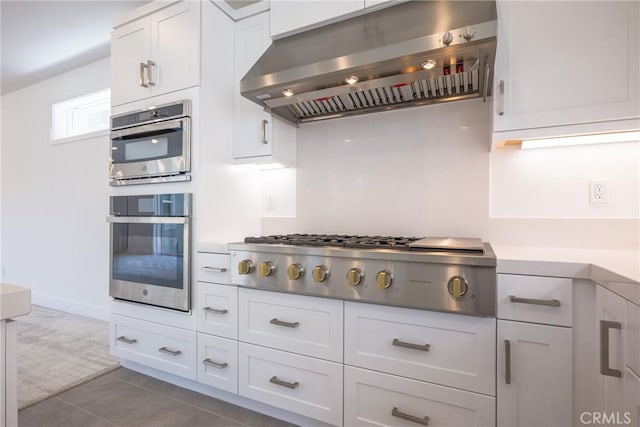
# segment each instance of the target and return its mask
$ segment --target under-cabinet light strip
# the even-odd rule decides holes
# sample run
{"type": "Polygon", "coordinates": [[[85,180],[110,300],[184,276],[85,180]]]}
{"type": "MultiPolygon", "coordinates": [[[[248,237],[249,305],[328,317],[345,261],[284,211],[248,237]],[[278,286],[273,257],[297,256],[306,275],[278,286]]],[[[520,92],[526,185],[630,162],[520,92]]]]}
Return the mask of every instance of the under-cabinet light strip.
{"type": "Polygon", "coordinates": [[[530,149],[579,145],[593,144],[610,143],[625,142],[640,141],[640,131],[627,131],[625,132],[604,133],[596,134],[571,136],[563,137],[545,138],[522,140],[521,149],[530,149]]]}

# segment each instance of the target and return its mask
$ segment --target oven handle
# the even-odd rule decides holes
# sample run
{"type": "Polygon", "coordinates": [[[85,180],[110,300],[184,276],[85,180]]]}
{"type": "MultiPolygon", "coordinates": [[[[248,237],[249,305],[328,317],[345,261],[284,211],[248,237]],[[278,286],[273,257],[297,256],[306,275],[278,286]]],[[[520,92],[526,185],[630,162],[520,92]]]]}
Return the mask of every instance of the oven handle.
{"type": "Polygon", "coordinates": [[[105,220],[109,223],[134,223],[167,224],[190,224],[190,217],[132,217],[112,216],[108,216],[105,220]]]}
{"type": "Polygon", "coordinates": [[[175,129],[183,128],[183,122],[188,118],[182,118],[178,119],[170,120],[154,123],[113,131],[109,134],[112,140],[132,135],[138,135],[152,132],[175,129]]]}

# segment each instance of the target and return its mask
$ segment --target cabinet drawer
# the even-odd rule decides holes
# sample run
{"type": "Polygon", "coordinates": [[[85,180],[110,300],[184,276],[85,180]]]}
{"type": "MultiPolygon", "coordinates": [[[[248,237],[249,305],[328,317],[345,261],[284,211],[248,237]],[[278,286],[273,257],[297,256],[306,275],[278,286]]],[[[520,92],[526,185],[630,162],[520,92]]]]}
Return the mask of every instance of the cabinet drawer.
{"type": "Polygon", "coordinates": [[[485,318],[366,304],[345,302],[345,364],[361,367],[492,395],[495,395],[495,343],[496,319],[485,318]]]}
{"type": "Polygon", "coordinates": [[[336,425],[342,425],[343,385],[343,368],[340,364],[243,343],[239,343],[239,394],[246,397],[293,412],[336,425]]]}
{"type": "Polygon", "coordinates": [[[638,374],[640,374],[640,307],[628,301],[626,310],[627,316],[626,357],[627,365],[638,374]]]}
{"type": "Polygon", "coordinates": [[[497,283],[498,287],[498,318],[503,319],[563,326],[572,326],[572,280],[564,278],[545,277],[499,274],[497,283]]]}
{"type": "Polygon", "coordinates": [[[196,277],[197,281],[202,282],[229,284],[230,280],[229,270],[230,266],[230,259],[228,254],[223,254],[199,252],[197,254],[197,270],[196,277]]]}
{"type": "Polygon", "coordinates": [[[342,362],[343,346],[343,302],[338,300],[240,288],[239,293],[239,336],[242,341],[334,361],[342,362]]]}
{"type": "Polygon", "coordinates": [[[111,315],[110,341],[111,353],[118,357],[140,363],[150,367],[193,380],[196,380],[196,333],[194,332],[117,315],[111,315]]]}
{"type": "Polygon", "coordinates": [[[463,391],[386,374],[345,366],[344,394],[350,397],[345,401],[344,418],[344,426],[397,426],[426,425],[449,426],[495,426],[495,398],[475,393],[463,391]]]}
{"type": "Polygon", "coordinates": [[[197,282],[197,309],[198,331],[229,338],[237,339],[238,335],[238,288],[234,286],[197,282]]]}
{"type": "Polygon", "coordinates": [[[233,340],[198,333],[197,338],[197,351],[198,357],[197,378],[198,382],[233,393],[238,393],[238,387],[237,375],[238,371],[238,342],[233,340]]]}

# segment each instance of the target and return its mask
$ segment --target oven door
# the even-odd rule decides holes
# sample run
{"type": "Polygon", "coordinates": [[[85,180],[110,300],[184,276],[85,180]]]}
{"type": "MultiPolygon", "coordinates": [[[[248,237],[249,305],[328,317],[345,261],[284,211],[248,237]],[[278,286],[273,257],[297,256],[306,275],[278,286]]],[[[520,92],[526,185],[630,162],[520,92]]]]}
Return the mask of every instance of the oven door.
{"type": "Polygon", "coordinates": [[[176,175],[190,171],[190,117],[186,117],[178,119],[132,127],[111,132],[111,163],[110,178],[117,179],[139,178],[143,177],[176,175]]]}
{"type": "Polygon", "coordinates": [[[190,311],[190,267],[189,252],[190,218],[184,217],[108,217],[111,231],[110,266],[110,297],[184,311],[190,311]]]}

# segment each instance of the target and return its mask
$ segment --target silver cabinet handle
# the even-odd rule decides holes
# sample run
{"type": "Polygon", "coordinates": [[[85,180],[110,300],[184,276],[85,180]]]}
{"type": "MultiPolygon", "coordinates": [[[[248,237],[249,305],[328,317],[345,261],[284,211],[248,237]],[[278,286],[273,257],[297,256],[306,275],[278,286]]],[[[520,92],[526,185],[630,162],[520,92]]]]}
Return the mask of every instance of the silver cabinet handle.
{"type": "Polygon", "coordinates": [[[518,297],[511,295],[509,298],[510,302],[517,303],[529,304],[534,305],[538,305],[554,307],[560,307],[562,303],[558,300],[554,299],[548,300],[540,299],[524,298],[518,297]]]}
{"type": "Polygon", "coordinates": [[[395,346],[412,349],[424,351],[429,351],[430,347],[430,344],[417,344],[400,341],[400,340],[396,338],[392,341],[392,345],[395,346]]]}
{"type": "Polygon", "coordinates": [[[505,84],[504,80],[500,80],[499,83],[499,95],[498,100],[499,98],[498,107],[498,113],[500,116],[504,115],[504,100],[505,84]]]}
{"type": "Polygon", "coordinates": [[[204,307],[203,310],[209,312],[217,314],[227,314],[229,310],[225,309],[217,309],[209,307],[204,307]]]}
{"type": "Polygon", "coordinates": [[[510,341],[508,340],[504,340],[505,348],[505,384],[511,384],[511,350],[510,341]]]}
{"type": "Polygon", "coordinates": [[[422,418],[402,412],[396,407],[393,407],[391,415],[399,418],[419,424],[427,426],[429,422],[429,417],[425,416],[422,418]]]}
{"type": "Polygon", "coordinates": [[[261,142],[264,144],[268,144],[267,135],[267,130],[268,120],[266,119],[262,119],[261,130],[261,142]]]}
{"type": "Polygon", "coordinates": [[[204,266],[201,268],[210,271],[222,273],[227,271],[227,268],[222,267],[204,266]]]}
{"type": "Polygon", "coordinates": [[[159,352],[172,355],[173,356],[177,356],[181,354],[181,351],[179,350],[171,350],[166,347],[162,347],[158,349],[159,352]]]}
{"type": "Polygon", "coordinates": [[[147,64],[146,64],[142,62],[139,65],[139,82],[140,86],[147,88],[149,86],[148,85],[145,81],[145,68],[147,68],[147,64]]]}
{"type": "Polygon", "coordinates": [[[299,385],[299,383],[297,382],[292,382],[294,383],[283,381],[278,379],[277,376],[272,376],[269,381],[270,383],[292,389],[296,389],[299,385]]]}
{"type": "Polygon", "coordinates": [[[202,363],[205,365],[214,367],[219,369],[223,369],[227,367],[228,365],[229,364],[225,362],[221,363],[215,362],[208,358],[206,359],[204,359],[202,363]]]}
{"type": "Polygon", "coordinates": [[[486,58],[485,59],[485,77],[483,95],[483,102],[487,103],[486,102],[487,97],[488,93],[490,78],[489,79],[490,74],[490,70],[489,61],[488,57],[486,58]]]}
{"type": "Polygon", "coordinates": [[[293,328],[295,328],[299,327],[300,323],[298,322],[288,322],[279,320],[276,318],[274,318],[270,320],[271,325],[272,324],[282,326],[293,328]]]}
{"type": "Polygon", "coordinates": [[[129,339],[124,336],[120,336],[116,338],[116,340],[127,344],[133,344],[137,343],[137,339],[129,339]]]}
{"type": "Polygon", "coordinates": [[[610,361],[609,336],[610,329],[615,329],[622,330],[622,323],[614,321],[600,320],[600,373],[603,375],[621,378],[623,373],[619,370],[610,368],[609,365],[610,361]]]}
{"type": "Polygon", "coordinates": [[[151,86],[155,86],[157,82],[153,81],[153,76],[152,71],[156,64],[154,61],[148,60],[146,64],[147,67],[148,83],[151,86]]]}

